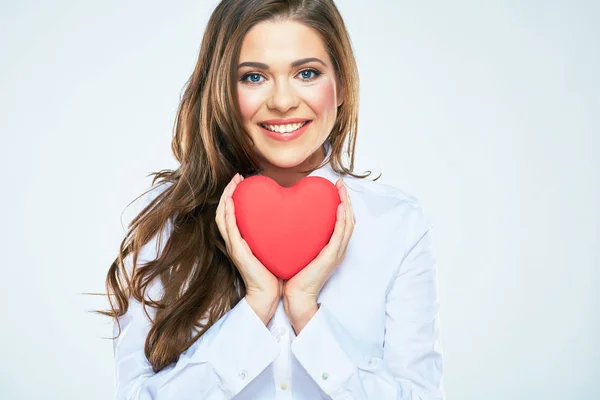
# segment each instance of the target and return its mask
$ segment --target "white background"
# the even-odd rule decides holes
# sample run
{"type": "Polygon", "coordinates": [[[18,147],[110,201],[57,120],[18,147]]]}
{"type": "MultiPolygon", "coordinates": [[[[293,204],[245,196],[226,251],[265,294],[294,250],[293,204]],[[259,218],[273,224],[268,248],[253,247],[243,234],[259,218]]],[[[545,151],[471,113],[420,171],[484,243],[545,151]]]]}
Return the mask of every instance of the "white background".
{"type": "MultiPolygon", "coordinates": [[[[441,327],[445,372],[444,381],[449,400],[600,399],[600,302],[599,177],[600,3],[592,1],[436,1],[426,2],[338,0],[353,41],[361,76],[361,107],[357,162],[358,170],[383,171],[382,182],[400,187],[420,199],[434,224],[441,299],[441,327]]],[[[150,185],[149,172],[177,167],[170,151],[171,130],[181,89],[194,67],[203,32],[216,1],[125,1],[83,2],[57,1],[0,2],[0,119],[3,217],[0,352],[0,398],[5,399],[114,399],[112,350],[109,319],[86,312],[107,305],[104,299],[80,294],[103,291],[105,275],[124,233],[120,217],[126,205],[150,185]]]]}

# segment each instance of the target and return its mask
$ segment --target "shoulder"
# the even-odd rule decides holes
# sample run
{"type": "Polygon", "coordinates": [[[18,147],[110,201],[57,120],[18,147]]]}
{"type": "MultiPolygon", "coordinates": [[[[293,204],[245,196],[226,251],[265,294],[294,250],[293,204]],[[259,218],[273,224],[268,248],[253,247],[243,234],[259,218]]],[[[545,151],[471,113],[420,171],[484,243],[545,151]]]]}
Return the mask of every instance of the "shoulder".
{"type": "Polygon", "coordinates": [[[345,176],[344,181],[350,194],[352,201],[358,200],[368,207],[374,213],[387,213],[402,214],[406,213],[415,214],[423,213],[422,201],[410,193],[398,187],[377,181],[373,181],[371,177],[363,178],[356,178],[352,176],[345,176]]]}
{"type": "MultiPolygon", "coordinates": [[[[148,188],[128,205],[125,210],[122,219],[123,227],[129,230],[134,219],[144,212],[149,205],[174,183],[171,182],[161,182],[153,185],[148,188]]],[[[141,266],[156,259],[161,254],[172,231],[172,220],[168,219],[165,223],[148,241],[141,245],[137,258],[137,265],[141,266]]],[[[148,290],[151,298],[155,299],[160,298],[161,286],[157,277],[154,282],[148,290]]],[[[124,261],[124,266],[131,275],[133,268],[133,253],[129,253],[124,261]]]]}
{"type": "Polygon", "coordinates": [[[432,224],[425,211],[421,200],[410,193],[398,187],[377,181],[373,181],[371,177],[363,178],[357,178],[348,175],[344,179],[349,192],[356,217],[368,222],[369,227],[395,238],[396,245],[403,243],[408,247],[430,229],[432,224]]]}
{"type": "Polygon", "coordinates": [[[171,182],[160,182],[154,184],[141,195],[140,198],[142,206],[145,207],[148,205],[171,186],[175,183],[171,182]]]}
{"type": "MultiPolygon", "coordinates": [[[[156,199],[171,186],[173,185],[173,182],[161,182],[153,185],[148,188],[140,195],[127,205],[123,213],[121,220],[123,228],[128,230],[132,228],[131,225],[134,220],[142,215],[147,215],[148,212],[156,207],[157,203],[154,204],[151,209],[147,209],[153,202],[156,199]]],[[[153,236],[151,240],[142,247],[142,252],[147,252],[155,246],[157,241],[163,237],[167,237],[170,235],[172,228],[172,216],[165,223],[159,231],[153,236]]]]}
{"type": "Polygon", "coordinates": [[[175,183],[171,182],[159,182],[152,185],[148,188],[141,194],[132,201],[126,206],[124,211],[127,223],[127,224],[123,226],[128,226],[131,221],[142,212],[158,197],[171,186],[175,183]]]}
{"type": "Polygon", "coordinates": [[[418,203],[418,199],[411,194],[395,186],[383,183],[379,181],[374,181],[371,177],[363,178],[357,178],[349,175],[344,177],[344,181],[347,185],[351,185],[361,189],[364,194],[380,201],[401,202],[408,206],[416,206],[418,203]]]}

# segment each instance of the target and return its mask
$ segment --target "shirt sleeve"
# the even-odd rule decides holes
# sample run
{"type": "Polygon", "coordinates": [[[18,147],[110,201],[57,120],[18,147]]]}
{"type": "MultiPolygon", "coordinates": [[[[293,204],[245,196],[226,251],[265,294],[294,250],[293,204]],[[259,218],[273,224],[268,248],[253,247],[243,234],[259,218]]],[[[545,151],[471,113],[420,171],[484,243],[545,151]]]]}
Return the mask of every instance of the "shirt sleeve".
{"type": "Polygon", "coordinates": [[[333,399],[356,399],[445,400],[445,391],[442,381],[443,368],[441,347],[439,337],[439,304],[435,257],[433,249],[431,229],[420,208],[414,228],[416,236],[401,262],[386,297],[385,336],[382,357],[373,357],[351,332],[340,323],[324,304],[320,304],[317,312],[305,326],[292,344],[292,351],[300,363],[323,391],[333,399]]]}
{"type": "MultiPolygon", "coordinates": [[[[130,297],[128,311],[119,318],[121,329],[120,335],[114,339],[113,344],[117,390],[117,400],[156,400],[197,398],[208,399],[229,399],[235,396],[254,379],[277,357],[280,348],[275,338],[244,298],[206,331],[196,342],[180,355],[176,361],[155,374],[144,352],[145,341],[151,325],[151,321],[143,310],[142,304],[130,297]]],[[[138,265],[157,258],[157,236],[143,246],[138,257],[138,265]]],[[[158,278],[149,287],[146,296],[156,300],[163,290],[158,278]]],[[[151,318],[155,317],[155,310],[146,304],[145,308],[151,318]]],[[[116,320],[113,324],[114,337],[119,332],[116,320]]],[[[131,256],[125,258],[126,266],[131,267],[131,256]]]]}

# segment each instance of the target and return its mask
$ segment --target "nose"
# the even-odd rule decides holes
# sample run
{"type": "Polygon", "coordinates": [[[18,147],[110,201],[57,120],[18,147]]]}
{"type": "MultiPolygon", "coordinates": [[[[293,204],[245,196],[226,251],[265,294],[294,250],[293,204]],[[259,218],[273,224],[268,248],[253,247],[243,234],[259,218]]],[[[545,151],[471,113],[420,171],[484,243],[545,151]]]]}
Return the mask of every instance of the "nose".
{"type": "Polygon", "coordinates": [[[283,113],[287,112],[290,108],[297,107],[299,99],[295,90],[291,84],[286,81],[275,83],[267,102],[267,107],[271,109],[275,109],[283,113]]]}

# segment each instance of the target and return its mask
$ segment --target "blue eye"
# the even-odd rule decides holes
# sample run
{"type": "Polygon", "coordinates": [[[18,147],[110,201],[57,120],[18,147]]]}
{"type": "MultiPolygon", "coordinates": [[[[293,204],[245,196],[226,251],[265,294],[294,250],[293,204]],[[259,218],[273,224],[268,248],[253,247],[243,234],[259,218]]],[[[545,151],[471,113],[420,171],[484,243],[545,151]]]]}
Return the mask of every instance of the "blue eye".
{"type": "Polygon", "coordinates": [[[260,79],[260,78],[264,76],[258,73],[248,73],[243,75],[240,79],[241,83],[253,85],[261,84],[260,79]],[[250,78],[250,80],[247,79],[250,78]]]}
{"type": "MultiPolygon", "coordinates": [[[[309,82],[315,80],[322,73],[312,68],[308,68],[299,72],[300,79],[304,82],[309,82]]],[[[240,80],[241,82],[252,85],[261,84],[260,78],[263,77],[261,74],[252,72],[243,75],[240,80]]]]}
{"type": "Polygon", "coordinates": [[[254,83],[258,83],[259,81],[255,79],[251,79],[254,78],[260,78],[261,76],[260,74],[254,73],[249,73],[251,74],[246,74],[242,79],[243,82],[246,78],[251,77],[250,82],[254,83]]]}
{"type": "Polygon", "coordinates": [[[321,74],[320,72],[314,69],[306,69],[300,72],[301,75],[302,73],[303,80],[308,81],[315,79],[321,74]],[[312,78],[308,76],[305,75],[305,73],[313,73],[314,75],[312,78]]]}

